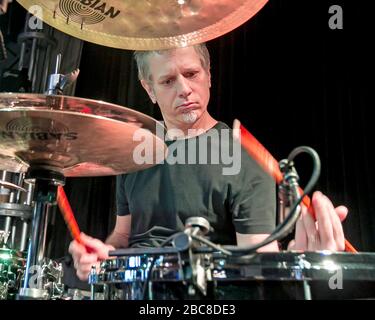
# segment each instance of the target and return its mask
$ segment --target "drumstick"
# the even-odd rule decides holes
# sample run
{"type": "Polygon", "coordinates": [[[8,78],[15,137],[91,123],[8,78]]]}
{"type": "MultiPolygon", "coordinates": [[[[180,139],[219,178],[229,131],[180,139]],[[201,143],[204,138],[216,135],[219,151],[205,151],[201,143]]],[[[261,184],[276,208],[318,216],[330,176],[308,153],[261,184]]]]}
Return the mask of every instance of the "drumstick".
{"type": "MultiPolygon", "coordinates": [[[[263,169],[275,180],[278,185],[283,181],[283,176],[279,168],[279,164],[262,144],[241,124],[239,120],[235,119],[233,124],[234,134],[233,132],[234,137],[238,139],[240,134],[241,144],[251,157],[253,157],[263,169]]],[[[302,200],[303,204],[308,208],[308,211],[316,221],[315,213],[311,205],[311,201],[310,197],[306,195],[302,200]]],[[[349,241],[345,239],[345,251],[350,252],[357,252],[357,250],[351,245],[349,241]]],[[[299,192],[301,196],[303,193],[303,189],[299,187],[299,192]]]]}
{"type": "Polygon", "coordinates": [[[73,212],[66,195],[64,190],[62,186],[58,186],[57,193],[57,202],[60,210],[67,225],[73,239],[77,241],[80,244],[86,247],[87,252],[92,252],[92,249],[86,246],[83,242],[81,238],[80,233],[81,233],[75,218],[73,212]]]}

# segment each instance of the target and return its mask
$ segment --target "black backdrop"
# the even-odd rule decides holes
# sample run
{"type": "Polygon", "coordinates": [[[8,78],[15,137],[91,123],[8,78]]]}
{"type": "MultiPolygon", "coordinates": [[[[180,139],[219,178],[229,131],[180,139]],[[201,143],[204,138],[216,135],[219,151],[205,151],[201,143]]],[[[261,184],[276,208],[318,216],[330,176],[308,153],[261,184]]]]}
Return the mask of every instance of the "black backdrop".
{"type": "MultiPolygon", "coordinates": [[[[347,239],[359,250],[372,252],[375,248],[374,175],[372,148],[374,132],[370,110],[374,105],[373,89],[374,61],[372,14],[374,12],[367,1],[319,1],[271,0],[254,18],[235,30],[208,43],[212,61],[212,88],[209,109],[214,117],[231,125],[234,118],[238,118],[266,147],[278,159],[285,158],[292,149],[301,145],[311,146],[319,153],[322,163],[322,174],[317,188],[328,194],[336,205],[344,204],[349,207],[350,213],[344,225],[347,239]],[[344,25],[342,30],[331,30],[328,25],[330,5],[342,5],[344,25]]],[[[99,99],[133,108],[159,119],[161,114],[150,103],[137,81],[135,65],[131,57],[132,52],[85,43],[82,54],[81,71],[76,90],[76,96],[99,99]]],[[[114,200],[114,177],[100,177],[96,178],[76,178],[67,180],[66,190],[77,218],[80,228],[91,235],[104,239],[113,227],[115,217],[114,200]]],[[[51,255],[55,257],[66,255],[70,238],[61,217],[57,214],[53,223],[50,244],[51,255]]],[[[295,162],[303,184],[310,173],[311,167],[310,159],[302,157],[295,162]]]]}

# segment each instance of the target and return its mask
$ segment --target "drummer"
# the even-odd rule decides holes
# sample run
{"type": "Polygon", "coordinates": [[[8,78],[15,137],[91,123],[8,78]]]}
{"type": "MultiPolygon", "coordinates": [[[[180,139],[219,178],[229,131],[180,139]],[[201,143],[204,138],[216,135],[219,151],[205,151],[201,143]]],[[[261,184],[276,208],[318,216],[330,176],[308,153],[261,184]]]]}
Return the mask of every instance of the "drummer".
{"type": "MultiPolygon", "coordinates": [[[[78,277],[82,280],[87,279],[92,265],[108,258],[108,251],[117,248],[125,248],[131,246],[154,246],[174,232],[183,230],[185,221],[188,217],[197,216],[205,217],[214,229],[209,235],[211,240],[216,243],[249,246],[261,242],[275,229],[276,207],[275,185],[272,180],[244,150],[240,149],[240,169],[224,175],[224,169],[228,164],[219,156],[220,163],[173,163],[167,161],[145,170],[117,177],[117,214],[115,228],[105,242],[82,234],[82,241],[94,251],[88,253],[85,247],[75,241],[71,242],[69,250],[73,258],[78,277]]],[[[199,142],[203,140],[205,146],[203,152],[199,146],[197,151],[211,156],[227,142],[235,151],[230,128],[225,124],[214,119],[207,110],[210,94],[211,81],[209,53],[204,43],[195,46],[161,51],[143,51],[135,52],[140,81],[153,103],[159,106],[167,129],[166,143],[172,150],[184,153],[182,157],[186,158],[189,143],[200,146],[199,142]]],[[[303,207],[301,216],[296,226],[295,239],[290,243],[289,248],[312,251],[325,249],[333,251],[344,251],[344,236],[341,221],[345,220],[348,210],[345,206],[334,207],[331,201],[320,192],[315,192],[311,200],[316,214],[317,224],[303,207]]],[[[279,251],[278,243],[274,242],[258,250],[260,251],[279,251]]],[[[196,154],[194,159],[201,159],[196,154]]],[[[177,156],[172,152],[171,156],[177,156]]]]}

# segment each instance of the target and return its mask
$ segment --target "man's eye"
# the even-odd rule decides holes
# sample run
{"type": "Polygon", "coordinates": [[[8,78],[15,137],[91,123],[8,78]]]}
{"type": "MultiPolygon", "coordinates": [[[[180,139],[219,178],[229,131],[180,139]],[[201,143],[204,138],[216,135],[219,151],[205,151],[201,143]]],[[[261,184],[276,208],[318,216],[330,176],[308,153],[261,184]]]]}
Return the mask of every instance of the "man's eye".
{"type": "Polygon", "coordinates": [[[184,75],[188,78],[191,78],[195,76],[197,73],[198,72],[189,72],[184,75]]]}
{"type": "Polygon", "coordinates": [[[167,79],[163,81],[162,84],[164,85],[168,85],[172,83],[173,81],[173,79],[167,79]]]}

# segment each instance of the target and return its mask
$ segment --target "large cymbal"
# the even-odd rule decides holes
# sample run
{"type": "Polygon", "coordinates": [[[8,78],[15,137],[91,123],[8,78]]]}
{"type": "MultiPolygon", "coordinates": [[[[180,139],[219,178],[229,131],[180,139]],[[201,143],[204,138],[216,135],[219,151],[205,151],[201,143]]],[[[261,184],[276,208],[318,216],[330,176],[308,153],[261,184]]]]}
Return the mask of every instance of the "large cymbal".
{"type": "Polygon", "coordinates": [[[73,97],[33,94],[0,93],[0,170],[6,170],[16,172],[26,172],[30,166],[44,168],[60,172],[67,177],[112,175],[146,169],[164,160],[167,153],[167,148],[162,138],[156,135],[164,132],[164,126],[152,118],[134,110],[105,102],[73,97]],[[150,158],[143,161],[144,157],[133,157],[141,153],[133,153],[134,150],[146,150],[150,158]],[[134,134],[138,134],[138,138],[134,138],[134,134]]]}
{"type": "Polygon", "coordinates": [[[180,47],[204,42],[222,35],[236,28],[252,17],[265,5],[268,0],[135,0],[45,0],[41,1],[25,0],[16,0],[27,9],[36,5],[42,9],[36,11],[34,6],[30,11],[42,20],[56,29],[83,40],[111,47],[138,50],[154,50],[180,47]]]}

